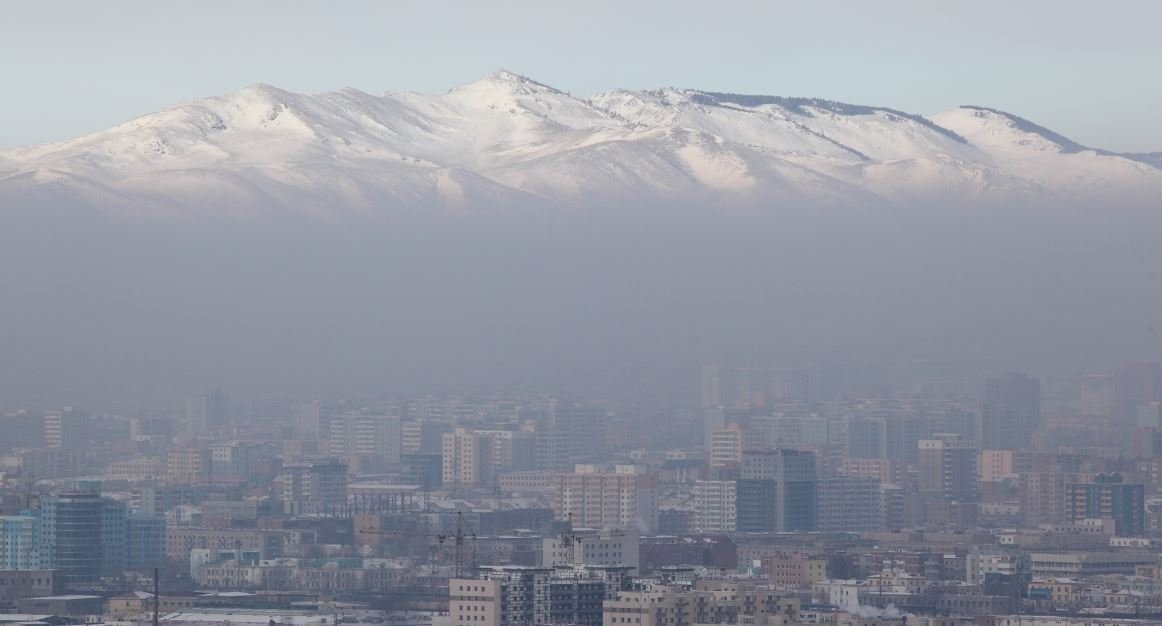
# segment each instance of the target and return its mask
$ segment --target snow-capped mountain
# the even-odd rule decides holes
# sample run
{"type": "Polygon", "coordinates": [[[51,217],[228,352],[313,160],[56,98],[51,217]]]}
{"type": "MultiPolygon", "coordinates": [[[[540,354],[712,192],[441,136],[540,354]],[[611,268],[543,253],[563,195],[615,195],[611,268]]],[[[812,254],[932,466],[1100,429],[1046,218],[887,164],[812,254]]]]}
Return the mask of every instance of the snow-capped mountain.
{"type": "Polygon", "coordinates": [[[1141,194],[1162,193],[1162,154],[1124,155],[1087,148],[1016,116],[982,107],[964,107],[927,118],[890,109],[810,99],[725,94],[683,89],[648,91],[617,90],[582,99],[505,70],[443,94],[389,93],[378,97],[352,89],[307,96],[260,84],[232,94],[191,101],[73,141],[0,151],[0,205],[47,198],[86,202],[110,210],[198,216],[217,213],[239,216],[276,208],[330,219],[347,214],[381,215],[386,211],[438,207],[467,209],[513,205],[677,198],[707,203],[930,199],[943,196],[1141,194]]]}

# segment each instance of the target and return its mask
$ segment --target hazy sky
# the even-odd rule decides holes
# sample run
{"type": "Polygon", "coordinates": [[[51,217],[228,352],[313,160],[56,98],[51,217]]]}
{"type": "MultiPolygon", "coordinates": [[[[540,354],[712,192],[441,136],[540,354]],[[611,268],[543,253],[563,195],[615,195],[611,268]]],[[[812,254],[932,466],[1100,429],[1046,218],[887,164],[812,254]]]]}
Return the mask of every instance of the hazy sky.
{"type": "Polygon", "coordinates": [[[925,0],[827,2],[706,0],[549,2],[544,0],[476,1],[289,2],[201,0],[197,2],[16,0],[0,5],[0,147],[61,139],[103,128],[185,99],[228,92],[259,81],[298,91],[320,91],[352,86],[372,93],[387,90],[441,91],[504,67],[581,96],[616,87],[686,86],[723,91],[818,97],[892,107],[928,114],[966,103],[988,105],[1025,116],[1086,144],[1118,150],[1162,151],[1162,35],[1162,3],[1155,0],[1046,0],[949,2],[925,0]]]}

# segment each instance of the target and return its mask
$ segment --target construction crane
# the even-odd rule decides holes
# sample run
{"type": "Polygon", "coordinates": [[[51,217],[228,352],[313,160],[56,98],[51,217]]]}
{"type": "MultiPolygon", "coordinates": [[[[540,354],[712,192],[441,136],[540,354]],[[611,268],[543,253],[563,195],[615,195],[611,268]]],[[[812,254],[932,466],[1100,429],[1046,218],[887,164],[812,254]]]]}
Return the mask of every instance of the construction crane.
{"type": "Polygon", "coordinates": [[[360,529],[360,533],[384,536],[415,537],[426,537],[435,539],[437,543],[430,546],[431,555],[430,560],[434,569],[435,553],[437,549],[442,550],[443,546],[447,540],[452,539],[454,546],[454,558],[456,578],[463,578],[464,572],[466,544],[467,539],[471,538],[473,544],[472,567],[476,569],[476,541],[477,537],[474,532],[466,533],[462,513],[458,511],[457,516],[456,528],[454,533],[438,533],[434,534],[406,531],[383,530],[373,529],[360,529]]]}
{"type": "MultiPolygon", "coordinates": [[[[566,555],[566,564],[573,565],[575,560],[575,549],[580,546],[587,539],[593,536],[586,534],[576,533],[573,528],[572,521],[572,515],[570,512],[569,517],[569,529],[561,534],[559,537],[560,544],[564,547],[566,555]]],[[[620,529],[613,529],[609,531],[610,536],[617,537],[624,536],[624,531],[620,529]]]]}

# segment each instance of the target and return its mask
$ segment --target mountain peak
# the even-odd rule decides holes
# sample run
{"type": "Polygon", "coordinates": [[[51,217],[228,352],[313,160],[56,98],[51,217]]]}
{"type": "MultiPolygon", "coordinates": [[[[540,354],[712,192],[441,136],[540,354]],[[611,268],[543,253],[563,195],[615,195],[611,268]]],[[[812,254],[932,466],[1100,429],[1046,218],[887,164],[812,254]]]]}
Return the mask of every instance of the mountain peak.
{"type": "Polygon", "coordinates": [[[475,81],[453,89],[452,92],[471,91],[479,91],[486,90],[491,91],[502,90],[517,94],[547,93],[562,94],[560,90],[534,80],[524,75],[505,69],[501,68],[475,81]]]}
{"type": "Polygon", "coordinates": [[[294,95],[293,93],[275,86],[265,83],[259,82],[246,87],[230,94],[231,96],[256,97],[261,97],[273,99],[285,98],[294,95]]]}
{"type": "Polygon", "coordinates": [[[968,111],[975,115],[991,115],[1002,119],[1013,128],[1022,132],[1036,135],[1059,146],[1063,153],[1074,153],[1086,151],[1091,149],[1064,136],[1021,117],[998,109],[975,105],[962,105],[960,109],[968,111]]]}

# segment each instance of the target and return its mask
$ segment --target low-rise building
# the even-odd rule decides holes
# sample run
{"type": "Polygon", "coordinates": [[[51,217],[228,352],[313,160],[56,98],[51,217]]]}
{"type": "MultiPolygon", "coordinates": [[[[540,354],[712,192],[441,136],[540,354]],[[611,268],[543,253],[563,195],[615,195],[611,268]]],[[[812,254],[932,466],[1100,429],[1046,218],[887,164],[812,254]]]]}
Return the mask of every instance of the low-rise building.
{"type": "Polygon", "coordinates": [[[12,604],[22,599],[45,596],[50,596],[58,590],[54,571],[41,569],[29,570],[0,570],[0,604],[12,604]]]}
{"type": "Polygon", "coordinates": [[[765,557],[760,560],[762,571],[776,588],[791,589],[809,589],[817,583],[827,578],[827,560],[823,558],[814,558],[798,554],[781,553],[765,557]]]}

